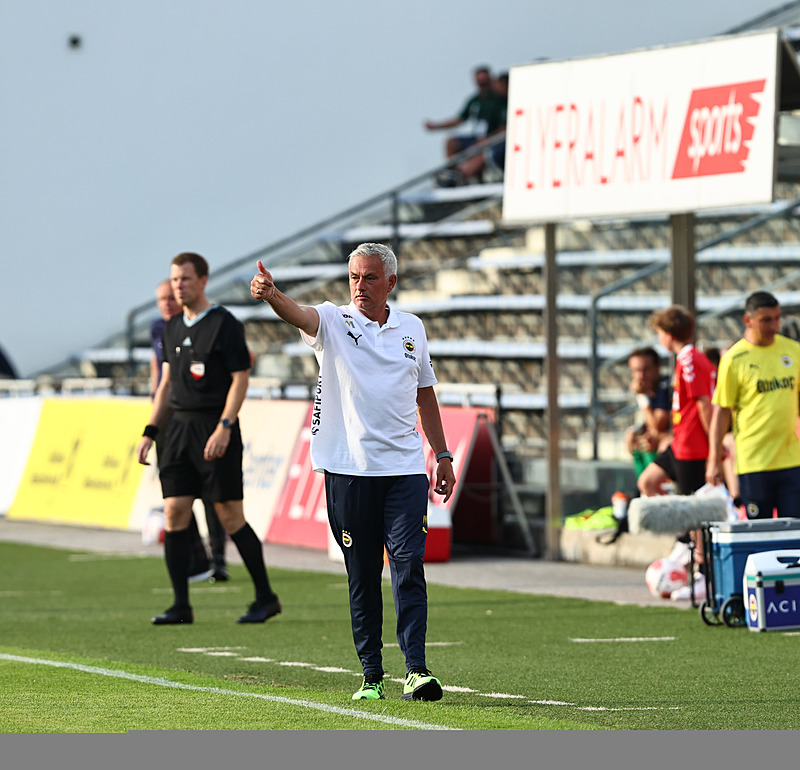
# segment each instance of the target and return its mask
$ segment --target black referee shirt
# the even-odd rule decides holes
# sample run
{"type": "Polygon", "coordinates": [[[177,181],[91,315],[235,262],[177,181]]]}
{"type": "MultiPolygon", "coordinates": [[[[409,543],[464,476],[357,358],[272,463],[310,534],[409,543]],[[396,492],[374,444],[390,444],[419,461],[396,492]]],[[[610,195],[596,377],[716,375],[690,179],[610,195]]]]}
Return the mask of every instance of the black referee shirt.
{"type": "Polygon", "coordinates": [[[162,337],[164,357],[170,368],[172,387],[170,405],[174,411],[222,411],[232,382],[232,372],[250,369],[250,358],[246,343],[243,324],[226,309],[220,306],[213,306],[189,326],[182,313],[167,321],[162,337]]]}

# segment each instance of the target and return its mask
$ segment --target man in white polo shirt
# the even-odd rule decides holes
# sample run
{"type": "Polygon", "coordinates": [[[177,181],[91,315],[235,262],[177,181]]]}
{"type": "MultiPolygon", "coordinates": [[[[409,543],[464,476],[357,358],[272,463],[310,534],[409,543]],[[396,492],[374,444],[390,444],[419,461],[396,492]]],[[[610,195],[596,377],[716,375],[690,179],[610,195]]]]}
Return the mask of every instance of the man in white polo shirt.
{"type": "Polygon", "coordinates": [[[351,621],[355,645],[365,677],[353,699],[383,699],[385,691],[381,649],[382,611],[381,579],[384,546],[389,560],[397,622],[397,638],[407,666],[402,699],[436,701],[442,697],[441,684],[426,666],[427,593],[423,564],[429,483],[417,422],[417,409],[422,428],[438,459],[434,491],[449,500],[455,484],[451,453],[447,449],[437,400],[433,389],[436,379],[431,365],[424,326],[416,316],[389,308],[386,301],[397,281],[397,260],[391,249],[383,244],[367,243],[359,245],[348,257],[351,304],[339,307],[329,302],[314,306],[301,306],[278,290],[261,262],[251,284],[251,296],[268,302],[279,317],[299,329],[303,340],[313,348],[320,368],[312,417],[311,459],[314,470],[325,473],[327,509],[331,529],[344,554],[349,586],[351,621]]]}

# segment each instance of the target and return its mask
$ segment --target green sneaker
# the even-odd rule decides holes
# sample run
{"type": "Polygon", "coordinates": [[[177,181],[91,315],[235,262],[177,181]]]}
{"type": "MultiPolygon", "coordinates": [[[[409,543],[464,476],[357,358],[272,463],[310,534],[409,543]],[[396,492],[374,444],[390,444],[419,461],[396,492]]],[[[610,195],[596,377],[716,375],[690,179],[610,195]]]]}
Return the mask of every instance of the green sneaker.
{"type": "Polygon", "coordinates": [[[383,680],[376,682],[368,682],[365,677],[359,690],[351,696],[353,700],[366,699],[385,699],[385,685],[383,680]]]}
{"type": "Polygon", "coordinates": [[[402,699],[408,700],[439,701],[442,697],[443,693],[440,681],[436,678],[426,669],[417,669],[419,670],[410,671],[405,679],[402,699]]]}

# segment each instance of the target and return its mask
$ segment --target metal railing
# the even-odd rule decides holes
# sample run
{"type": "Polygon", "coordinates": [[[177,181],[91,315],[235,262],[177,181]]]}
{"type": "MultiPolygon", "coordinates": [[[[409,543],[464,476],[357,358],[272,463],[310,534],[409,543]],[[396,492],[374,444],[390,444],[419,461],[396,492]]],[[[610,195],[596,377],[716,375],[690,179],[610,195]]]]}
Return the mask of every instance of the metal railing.
{"type": "MultiPolygon", "coordinates": [[[[599,431],[603,416],[599,401],[599,376],[600,368],[608,368],[626,359],[619,356],[606,359],[600,364],[598,353],[598,322],[599,302],[603,298],[630,286],[669,267],[670,259],[654,261],[629,276],[606,286],[592,294],[588,317],[591,339],[590,366],[591,386],[590,417],[592,425],[592,443],[593,459],[598,459],[599,431]]],[[[696,254],[729,241],[770,221],[788,216],[800,206],[800,197],[763,214],[756,215],[740,225],[700,243],[695,250],[696,254]]],[[[706,313],[697,317],[698,324],[727,314],[737,309],[741,309],[744,296],[731,299],[730,304],[706,313]]],[[[800,269],[790,273],[769,285],[765,289],[778,288],[800,277],[800,269]]],[[[607,417],[611,420],[627,410],[623,409],[607,417]]]]}
{"type": "MultiPolygon", "coordinates": [[[[210,296],[221,295],[243,279],[238,273],[245,267],[252,270],[257,260],[261,260],[268,268],[293,264],[323,263],[343,260],[343,255],[330,243],[324,243],[321,238],[332,230],[341,230],[356,221],[362,224],[388,223],[393,230],[392,247],[399,256],[404,243],[400,237],[402,220],[403,195],[416,188],[433,185],[438,175],[481,153],[485,152],[505,140],[505,132],[499,132],[478,147],[470,147],[438,166],[420,174],[384,192],[380,193],[265,246],[236,259],[213,271],[207,291],[210,296]]],[[[153,299],[131,308],[126,315],[125,330],[129,374],[133,375],[135,364],[133,353],[137,332],[144,328],[145,322],[157,311],[157,302],[153,299]]],[[[463,208],[468,209],[469,204],[465,203],[463,208]]]]}

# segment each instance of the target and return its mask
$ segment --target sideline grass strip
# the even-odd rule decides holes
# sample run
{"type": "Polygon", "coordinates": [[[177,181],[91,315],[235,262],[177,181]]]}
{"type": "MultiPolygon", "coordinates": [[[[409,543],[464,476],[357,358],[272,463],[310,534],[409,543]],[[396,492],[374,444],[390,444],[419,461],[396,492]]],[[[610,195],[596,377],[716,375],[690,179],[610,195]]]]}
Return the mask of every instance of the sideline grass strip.
{"type": "Polygon", "coordinates": [[[254,698],[301,709],[311,709],[357,720],[363,720],[381,723],[381,727],[392,726],[403,729],[448,730],[453,728],[410,719],[405,719],[379,714],[369,713],[352,708],[345,708],[334,705],[270,694],[196,685],[174,681],[160,677],[148,676],[121,670],[116,670],[70,662],[59,661],[0,653],[0,659],[17,663],[73,670],[91,675],[128,680],[142,684],[178,690],[183,690],[242,698],[254,698]]]}
{"type": "MultiPolygon", "coordinates": [[[[431,704],[400,701],[405,666],[397,646],[384,648],[388,698],[363,708],[368,713],[467,730],[678,730],[799,729],[800,715],[795,707],[800,675],[792,663],[797,654],[798,636],[705,626],[697,613],[669,606],[645,608],[554,597],[430,585],[428,664],[446,688],[444,700],[431,704]],[[573,642],[578,640],[607,640],[600,644],[573,642]]],[[[235,620],[250,600],[251,586],[242,566],[232,565],[232,580],[224,590],[212,585],[192,586],[194,625],[153,628],[149,619],[167,605],[164,559],[74,560],[75,551],[0,543],[5,580],[0,601],[0,650],[9,655],[77,663],[223,690],[242,690],[360,710],[349,698],[359,684],[359,667],[352,643],[344,576],[271,568],[270,575],[283,603],[284,613],[263,625],[243,626],[235,620]]],[[[183,710],[197,727],[179,724],[178,729],[364,729],[351,720],[305,709],[299,717],[294,706],[260,700],[256,715],[231,705],[232,696],[195,691],[180,692],[106,677],[102,693],[93,678],[72,669],[26,665],[41,673],[20,672],[20,663],[0,659],[0,713],[16,715],[11,730],[74,731],[77,724],[96,732],[133,729],[173,729],[183,710]],[[88,723],[70,706],[69,697],[94,709],[90,692],[104,704],[88,723]],[[51,699],[60,704],[61,713],[43,717],[51,699]],[[165,704],[183,703],[171,717],[165,704]],[[137,701],[148,704],[134,713],[137,701]]],[[[384,596],[384,640],[394,644],[394,615],[388,583],[384,596]]]]}

